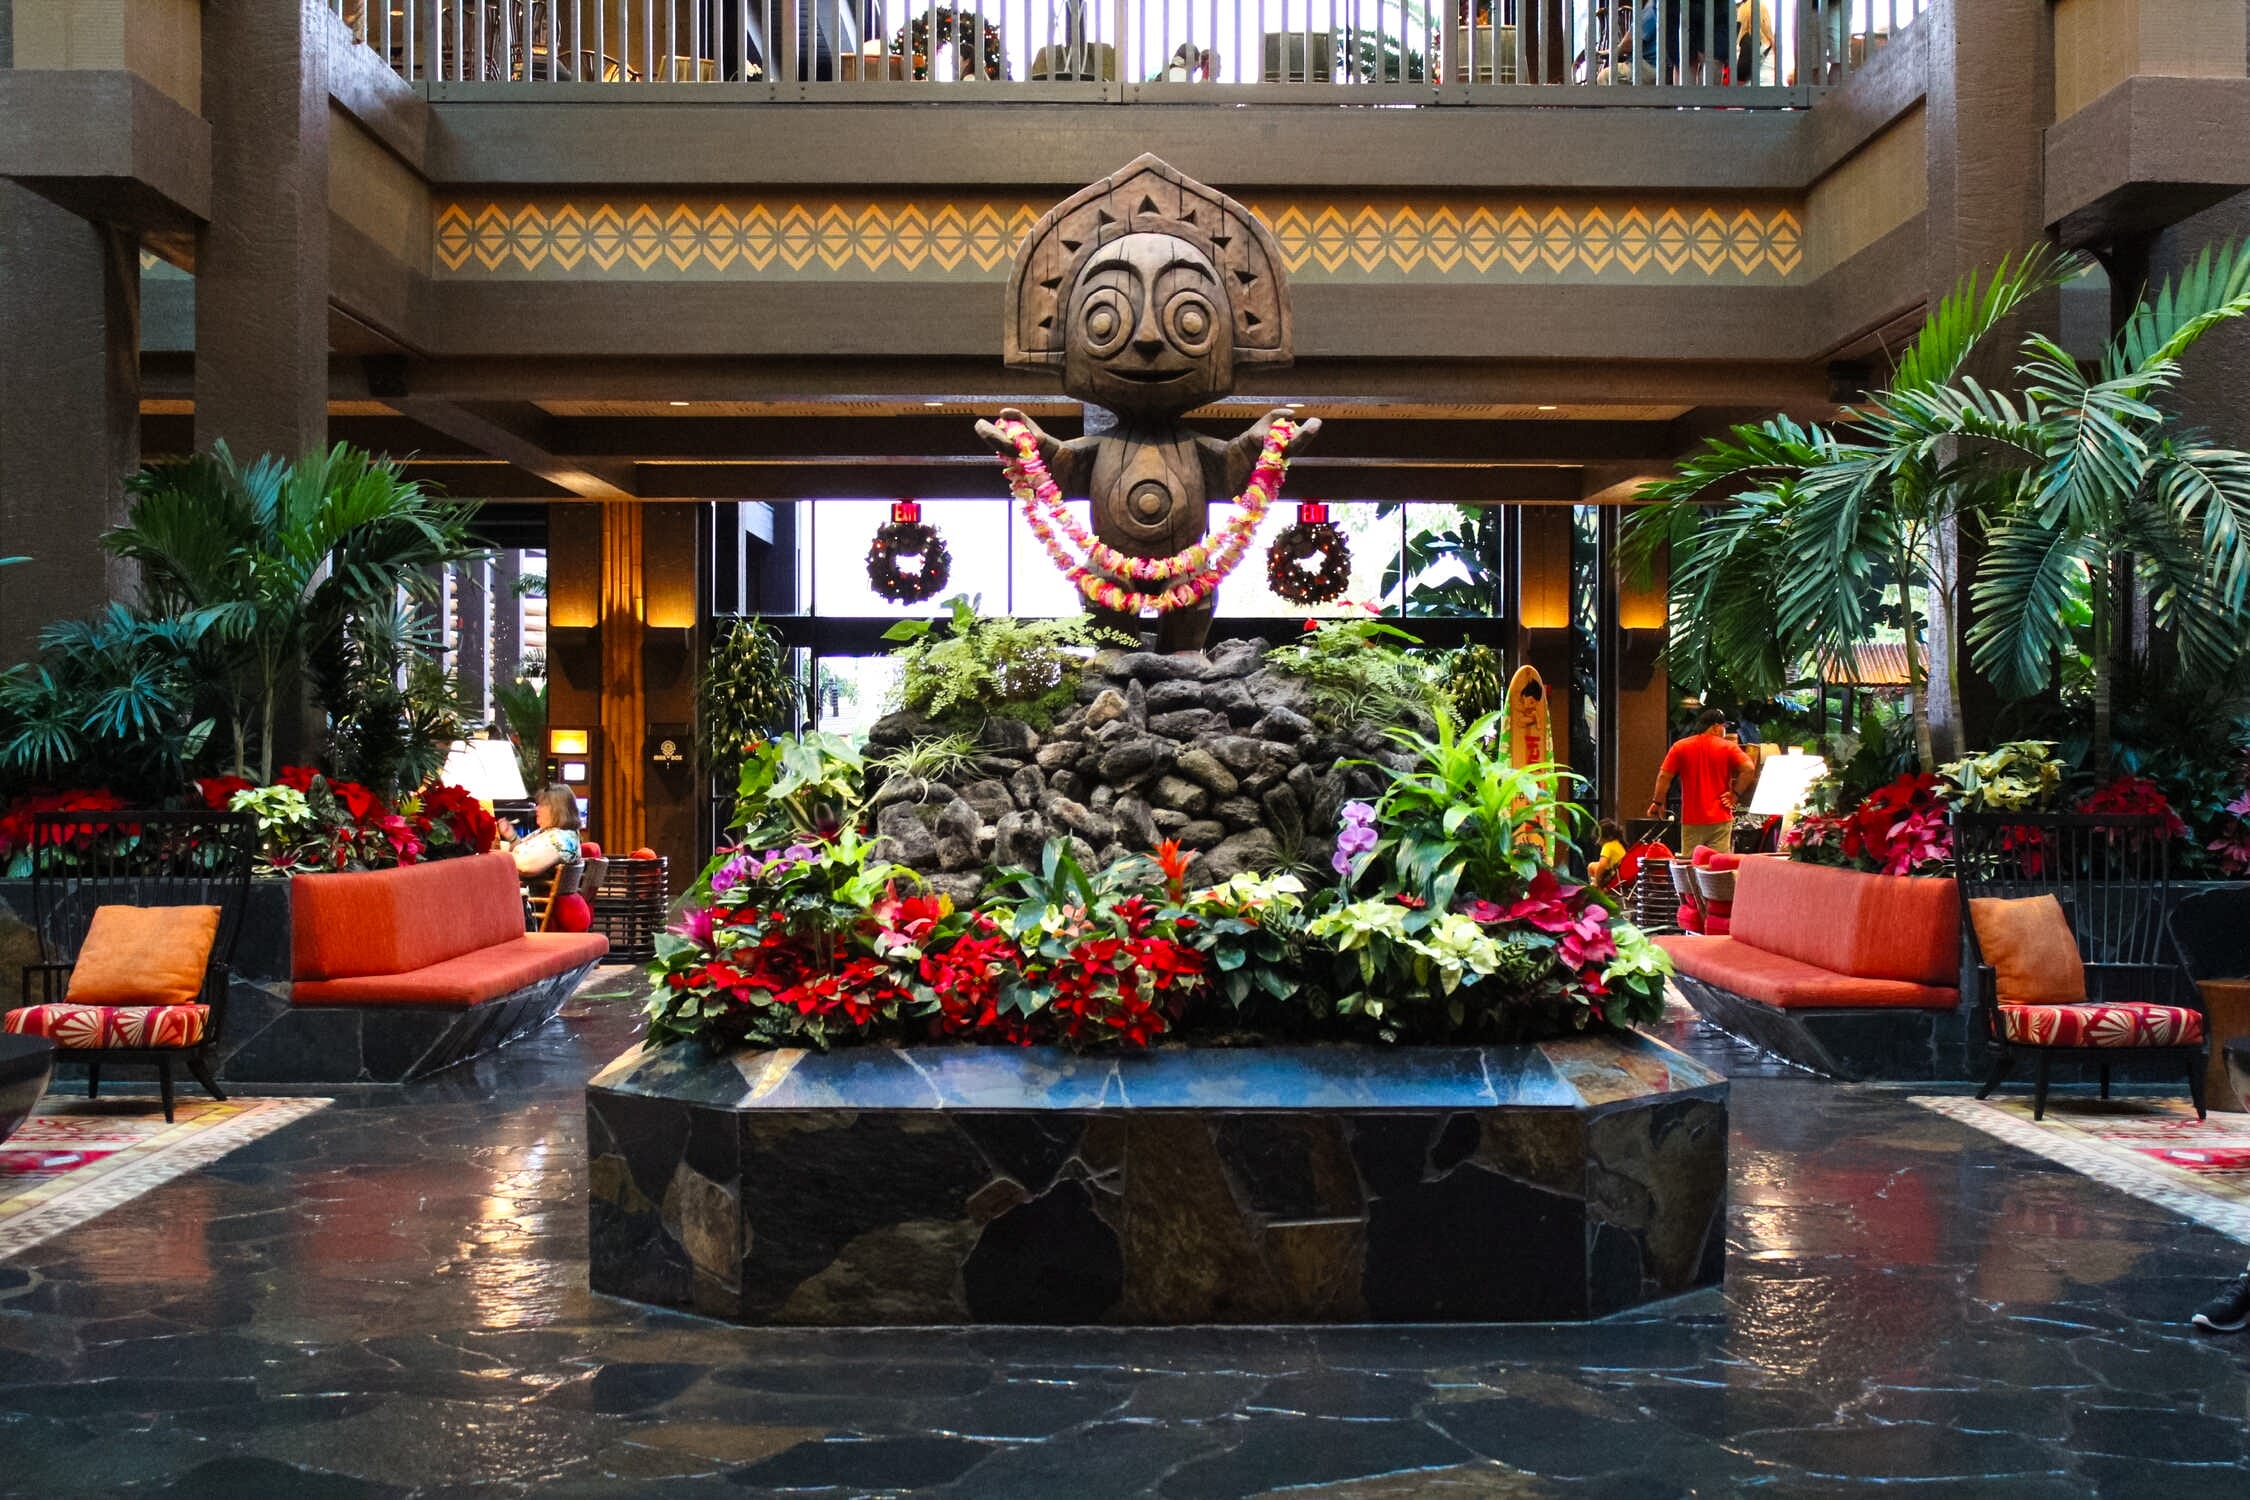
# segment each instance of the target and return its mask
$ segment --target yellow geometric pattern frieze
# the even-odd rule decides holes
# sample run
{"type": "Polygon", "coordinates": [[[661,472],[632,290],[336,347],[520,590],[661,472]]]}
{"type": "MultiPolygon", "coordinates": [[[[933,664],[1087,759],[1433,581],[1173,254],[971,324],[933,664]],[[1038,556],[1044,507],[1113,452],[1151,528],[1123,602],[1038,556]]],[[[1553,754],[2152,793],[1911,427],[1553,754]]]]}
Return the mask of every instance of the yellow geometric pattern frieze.
{"type": "MultiPolygon", "coordinates": [[[[435,216],[433,253],[438,274],[450,279],[659,280],[795,279],[1004,280],[1016,247],[1044,206],[1022,201],[928,203],[910,200],[557,199],[442,200],[435,216]]],[[[1757,202],[1349,200],[1260,202],[1251,207],[1274,232],[1291,275],[1314,281],[1514,281],[1741,284],[1785,282],[1802,269],[1804,231],[1799,207],[1757,202]]]]}

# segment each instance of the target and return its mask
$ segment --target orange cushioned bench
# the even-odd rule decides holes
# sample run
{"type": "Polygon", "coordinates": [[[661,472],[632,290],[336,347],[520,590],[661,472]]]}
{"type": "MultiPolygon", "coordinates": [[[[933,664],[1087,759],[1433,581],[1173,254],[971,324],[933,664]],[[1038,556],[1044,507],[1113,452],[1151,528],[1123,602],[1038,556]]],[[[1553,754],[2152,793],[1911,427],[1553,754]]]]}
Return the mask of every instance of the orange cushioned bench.
{"type": "Polygon", "coordinates": [[[607,954],[608,939],[596,933],[526,932],[523,901],[514,861],[504,852],[378,871],[298,876],[291,884],[293,947],[291,1003],[298,1006],[419,1006],[464,1008],[482,1005],[587,969],[607,954]]]}
{"type": "Polygon", "coordinates": [[[1725,936],[1661,936],[1656,939],[1673,958],[1678,988],[1695,1008],[1718,1026],[1800,1065],[1840,1077],[1923,1078],[1965,1076],[1967,1034],[1960,1010],[1961,939],[1958,897],[1952,879],[1887,877],[1764,856],[1743,859],[1737,874],[1730,930],[1725,936]]]}

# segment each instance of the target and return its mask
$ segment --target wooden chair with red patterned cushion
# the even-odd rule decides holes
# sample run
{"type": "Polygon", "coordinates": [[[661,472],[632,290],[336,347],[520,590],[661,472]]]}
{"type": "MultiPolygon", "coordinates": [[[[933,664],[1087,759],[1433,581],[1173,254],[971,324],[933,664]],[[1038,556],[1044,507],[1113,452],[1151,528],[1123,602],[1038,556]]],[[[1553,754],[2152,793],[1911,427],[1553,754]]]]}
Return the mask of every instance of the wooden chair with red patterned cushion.
{"type": "Polygon", "coordinates": [[[246,902],[257,824],[242,812],[50,812],[35,819],[31,841],[34,922],[43,961],[24,967],[22,1003],[0,1021],[8,1032],[46,1037],[56,1043],[58,1059],[86,1065],[89,1097],[97,1097],[103,1067],[152,1064],[157,1070],[166,1119],[174,1118],[174,1061],[178,1061],[216,1100],[225,1098],[214,1079],[214,1055],[223,1033],[231,959],[246,902]]]}
{"type": "Polygon", "coordinates": [[[2096,1065],[2101,1097],[2109,1097],[2112,1064],[2122,1057],[2163,1060],[2183,1072],[2199,1119],[2206,1114],[2207,1016],[2167,933],[2169,828],[2162,816],[1955,814],[1956,879],[1963,904],[1963,933],[1988,1039],[1999,1055],[1978,1098],[1988,1097],[2026,1055],[2035,1063],[2034,1119],[2043,1119],[2052,1064],[2057,1058],[2096,1065]]]}

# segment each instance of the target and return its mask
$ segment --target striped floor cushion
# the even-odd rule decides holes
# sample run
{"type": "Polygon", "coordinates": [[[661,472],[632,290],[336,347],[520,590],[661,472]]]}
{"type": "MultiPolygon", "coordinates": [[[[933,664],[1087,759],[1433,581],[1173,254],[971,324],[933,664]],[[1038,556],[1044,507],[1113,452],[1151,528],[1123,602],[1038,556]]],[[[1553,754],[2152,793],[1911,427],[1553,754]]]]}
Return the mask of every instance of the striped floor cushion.
{"type": "Polygon", "coordinates": [[[2007,1005],[2000,1006],[2004,1036],[2009,1042],[2058,1047],[2148,1047],[2193,1045],[2204,1039],[2203,1016],[2196,1009],[2140,1003],[2107,1004],[2007,1005]]]}
{"type": "Polygon", "coordinates": [[[57,1002],[7,1011],[3,1024],[6,1032],[50,1038],[58,1047],[75,1049],[189,1047],[202,1040],[210,1008],[200,1005],[141,1007],[84,1006],[57,1002]]]}

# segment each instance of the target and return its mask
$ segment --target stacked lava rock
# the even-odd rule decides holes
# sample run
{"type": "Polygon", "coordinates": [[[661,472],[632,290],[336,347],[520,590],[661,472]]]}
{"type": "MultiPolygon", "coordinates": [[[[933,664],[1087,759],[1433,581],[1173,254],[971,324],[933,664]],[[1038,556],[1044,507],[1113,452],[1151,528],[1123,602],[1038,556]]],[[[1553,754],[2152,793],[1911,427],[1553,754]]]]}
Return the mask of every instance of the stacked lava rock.
{"type": "MultiPolygon", "coordinates": [[[[1103,653],[1088,667],[1074,706],[1043,734],[1018,721],[994,718],[981,731],[979,766],[954,784],[894,777],[873,796],[876,855],[913,868],[961,903],[978,897],[987,865],[1036,867],[1049,837],[1067,837],[1087,868],[1105,867],[1171,838],[1198,854],[1190,880],[1211,884],[1243,871],[1327,870],[1342,804],[1376,794],[1384,779],[1367,761],[1399,759],[1381,724],[1330,731],[1313,723],[1302,682],[1263,666],[1263,647],[1253,641],[1228,641],[1207,654],[1103,653]]],[[[868,736],[871,755],[940,735],[943,728],[915,714],[895,713],[875,723],[868,736]]]]}

